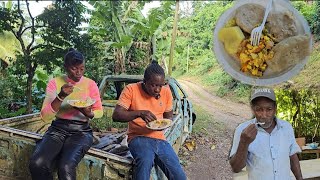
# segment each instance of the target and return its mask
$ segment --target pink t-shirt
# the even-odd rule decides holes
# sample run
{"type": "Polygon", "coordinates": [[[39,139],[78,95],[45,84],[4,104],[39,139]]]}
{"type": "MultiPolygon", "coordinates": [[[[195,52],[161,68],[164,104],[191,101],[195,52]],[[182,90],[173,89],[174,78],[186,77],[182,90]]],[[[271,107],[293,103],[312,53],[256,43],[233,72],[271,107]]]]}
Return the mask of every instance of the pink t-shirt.
{"type": "Polygon", "coordinates": [[[94,118],[101,118],[103,115],[103,109],[100,97],[99,90],[96,83],[92,80],[86,77],[82,77],[79,82],[75,82],[66,76],[61,76],[50,80],[47,86],[46,91],[46,96],[42,106],[41,112],[41,116],[44,121],[49,121],[54,119],[55,117],[58,118],[70,120],[87,121],[90,119],[84,115],[78,110],[73,107],[67,103],[67,100],[77,99],[81,99],[85,100],[88,97],[97,101],[93,105],[92,109],[94,114],[94,118]],[[73,92],[64,99],[57,113],[52,108],[51,104],[61,90],[61,86],[69,82],[80,88],[74,88],[73,92]]]}

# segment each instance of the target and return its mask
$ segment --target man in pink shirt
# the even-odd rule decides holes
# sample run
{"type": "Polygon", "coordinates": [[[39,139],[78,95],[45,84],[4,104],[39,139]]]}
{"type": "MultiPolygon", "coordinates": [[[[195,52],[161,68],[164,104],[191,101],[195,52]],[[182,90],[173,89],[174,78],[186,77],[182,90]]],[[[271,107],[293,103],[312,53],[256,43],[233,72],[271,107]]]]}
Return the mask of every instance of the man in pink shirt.
{"type": "Polygon", "coordinates": [[[92,80],[83,76],[85,69],[85,63],[83,55],[79,52],[71,48],[64,58],[64,67],[66,71],[66,75],[64,76],[57,77],[49,81],[46,91],[46,96],[41,111],[41,116],[44,121],[50,121],[55,119],[44,135],[41,141],[37,143],[35,151],[30,160],[29,168],[33,180],[52,180],[53,178],[52,171],[53,173],[54,162],[57,162],[58,174],[59,179],[76,180],[76,167],[93,143],[93,137],[89,122],[92,118],[100,118],[103,114],[103,109],[98,88],[95,82],[92,80]],[[94,104],[87,107],[81,108],[74,107],[67,103],[68,100],[86,100],[87,98],[94,99],[94,104]]]}

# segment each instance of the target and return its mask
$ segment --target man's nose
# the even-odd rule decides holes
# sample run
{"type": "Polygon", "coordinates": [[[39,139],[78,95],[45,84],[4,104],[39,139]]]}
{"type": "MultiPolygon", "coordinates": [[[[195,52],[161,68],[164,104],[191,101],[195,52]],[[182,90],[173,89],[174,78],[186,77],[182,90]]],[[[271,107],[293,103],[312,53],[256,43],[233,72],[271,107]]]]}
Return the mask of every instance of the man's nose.
{"type": "Polygon", "coordinates": [[[267,110],[263,110],[261,113],[262,117],[264,118],[268,117],[268,111],[267,110]]]}
{"type": "Polygon", "coordinates": [[[156,86],[155,91],[157,93],[159,93],[161,90],[161,86],[156,86]]]}

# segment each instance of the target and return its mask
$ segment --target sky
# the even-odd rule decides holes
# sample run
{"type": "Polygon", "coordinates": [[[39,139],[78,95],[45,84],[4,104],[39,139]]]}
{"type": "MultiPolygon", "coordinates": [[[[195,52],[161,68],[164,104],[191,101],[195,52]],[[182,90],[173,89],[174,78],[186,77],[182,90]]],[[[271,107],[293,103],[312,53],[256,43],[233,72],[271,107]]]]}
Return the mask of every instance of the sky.
{"type": "MultiPolygon", "coordinates": [[[[31,12],[31,13],[33,17],[37,16],[43,12],[44,8],[53,3],[51,2],[53,1],[37,1],[39,2],[33,1],[29,1],[30,4],[29,5],[31,12]]],[[[160,7],[161,4],[160,1],[152,1],[150,2],[145,4],[144,9],[143,7],[142,14],[145,16],[143,17],[147,17],[147,15],[150,9],[160,7]]],[[[191,1],[180,1],[180,10],[183,11],[190,11],[191,3],[191,1]]],[[[86,1],[82,1],[82,3],[90,9],[93,9],[93,6],[92,6],[87,2],[86,1]]],[[[86,28],[90,25],[87,23],[82,23],[82,28],[86,28]]],[[[85,17],[90,17],[90,15],[89,14],[85,14],[85,17]]]]}
{"type": "MultiPolygon", "coordinates": [[[[29,5],[31,12],[32,16],[34,17],[42,13],[45,7],[46,7],[51,4],[52,4],[52,1],[38,1],[40,2],[33,1],[29,1],[30,4],[29,5]]],[[[146,17],[149,10],[153,8],[159,7],[160,5],[160,1],[153,1],[149,3],[146,3],[143,10],[142,9],[142,14],[146,17]]],[[[93,5],[92,7],[88,2],[83,1],[82,3],[88,7],[89,9],[93,9],[93,5]]],[[[90,25],[87,23],[82,23],[81,27],[82,26],[84,28],[88,27],[90,25]]],[[[84,15],[87,17],[90,15],[86,14],[84,15]]]]}
{"type": "MultiPolygon", "coordinates": [[[[38,1],[40,2],[33,1],[29,1],[30,5],[31,13],[33,16],[37,16],[37,15],[41,14],[45,7],[46,7],[52,3],[51,1],[38,1]]],[[[155,8],[160,6],[160,1],[153,1],[151,2],[146,4],[143,10],[142,9],[142,14],[146,17],[148,12],[151,8],[155,8]]],[[[89,8],[94,8],[87,2],[83,1],[82,3],[88,7],[89,8]]]]}
{"type": "Polygon", "coordinates": [[[144,14],[144,17],[146,17],[149,10],[153,8],[160,7],[160,1],[153,1],[149,3],[146,3],[143,10],[142,11],[143,16],[144,14]]]}
{"type": "MultiPolygon", "coordinates": [[[[29,4],[32,16],[36,16],[42,13],[45,7],[46,7],[51,4],[52,4],[52,1],[38,1],[40,2],[33,1],[29,1],[30,4],[29,4]]],[[[83,1],[82,3],[88,7],[89,9],[93,9],[93,5],[92,7],[88,2],[83,1]]]]}
{"type": "MultiPolygon", "coordinates": [[[[51,1],[38,1],[40,2],[33,1],[29,1],[30,3],[30,7],[32,11],[31,12],[33,16],[37,16],[37,15],[41,14],[45,7],[46,7],[52,3],[51,1]]],[[[149,10],[153,8],[160,7],[160,1],[151,1],[153,2],[146,3],[143,10],[142,9],[142,14],[146,17],[149,10]]],[[[190,10],[191,2],[192,1],[180,1],[180,8],[182,11],[186,10],[184,11],[190,10]]],[[[82,3],[88,7],[88,8],[93,9],[93,7],[87,2],[83,1],[82,3]]]]}

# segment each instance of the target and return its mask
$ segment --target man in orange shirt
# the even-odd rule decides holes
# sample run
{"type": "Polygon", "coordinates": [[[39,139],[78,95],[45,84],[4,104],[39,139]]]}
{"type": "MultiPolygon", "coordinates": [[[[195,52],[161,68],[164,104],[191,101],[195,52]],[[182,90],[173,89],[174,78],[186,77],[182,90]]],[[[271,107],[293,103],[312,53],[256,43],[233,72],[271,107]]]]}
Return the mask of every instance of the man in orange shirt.
{"type": "Polygon", "coordinates": [[[133,180],[149,180],[151,170],[154,164],[158,165],[162,170],[169,180],[186,180],[186,176],[179,162],[179,160],[171,145],[166,140],[163,131],[154,131],[147,128],[146,124],[157,119],[167,118],[168,119],[172,119],[173,115],[172,104],[172,95],[169,86],[165,85],[165,73],[161,66],[154,60],[146,69],[144,73],[144,81],[127,85],[121,94],[113,114],[113,121],[128,122],[128,140],[130,152],[134,158],[134,163],[133,180]]]}

